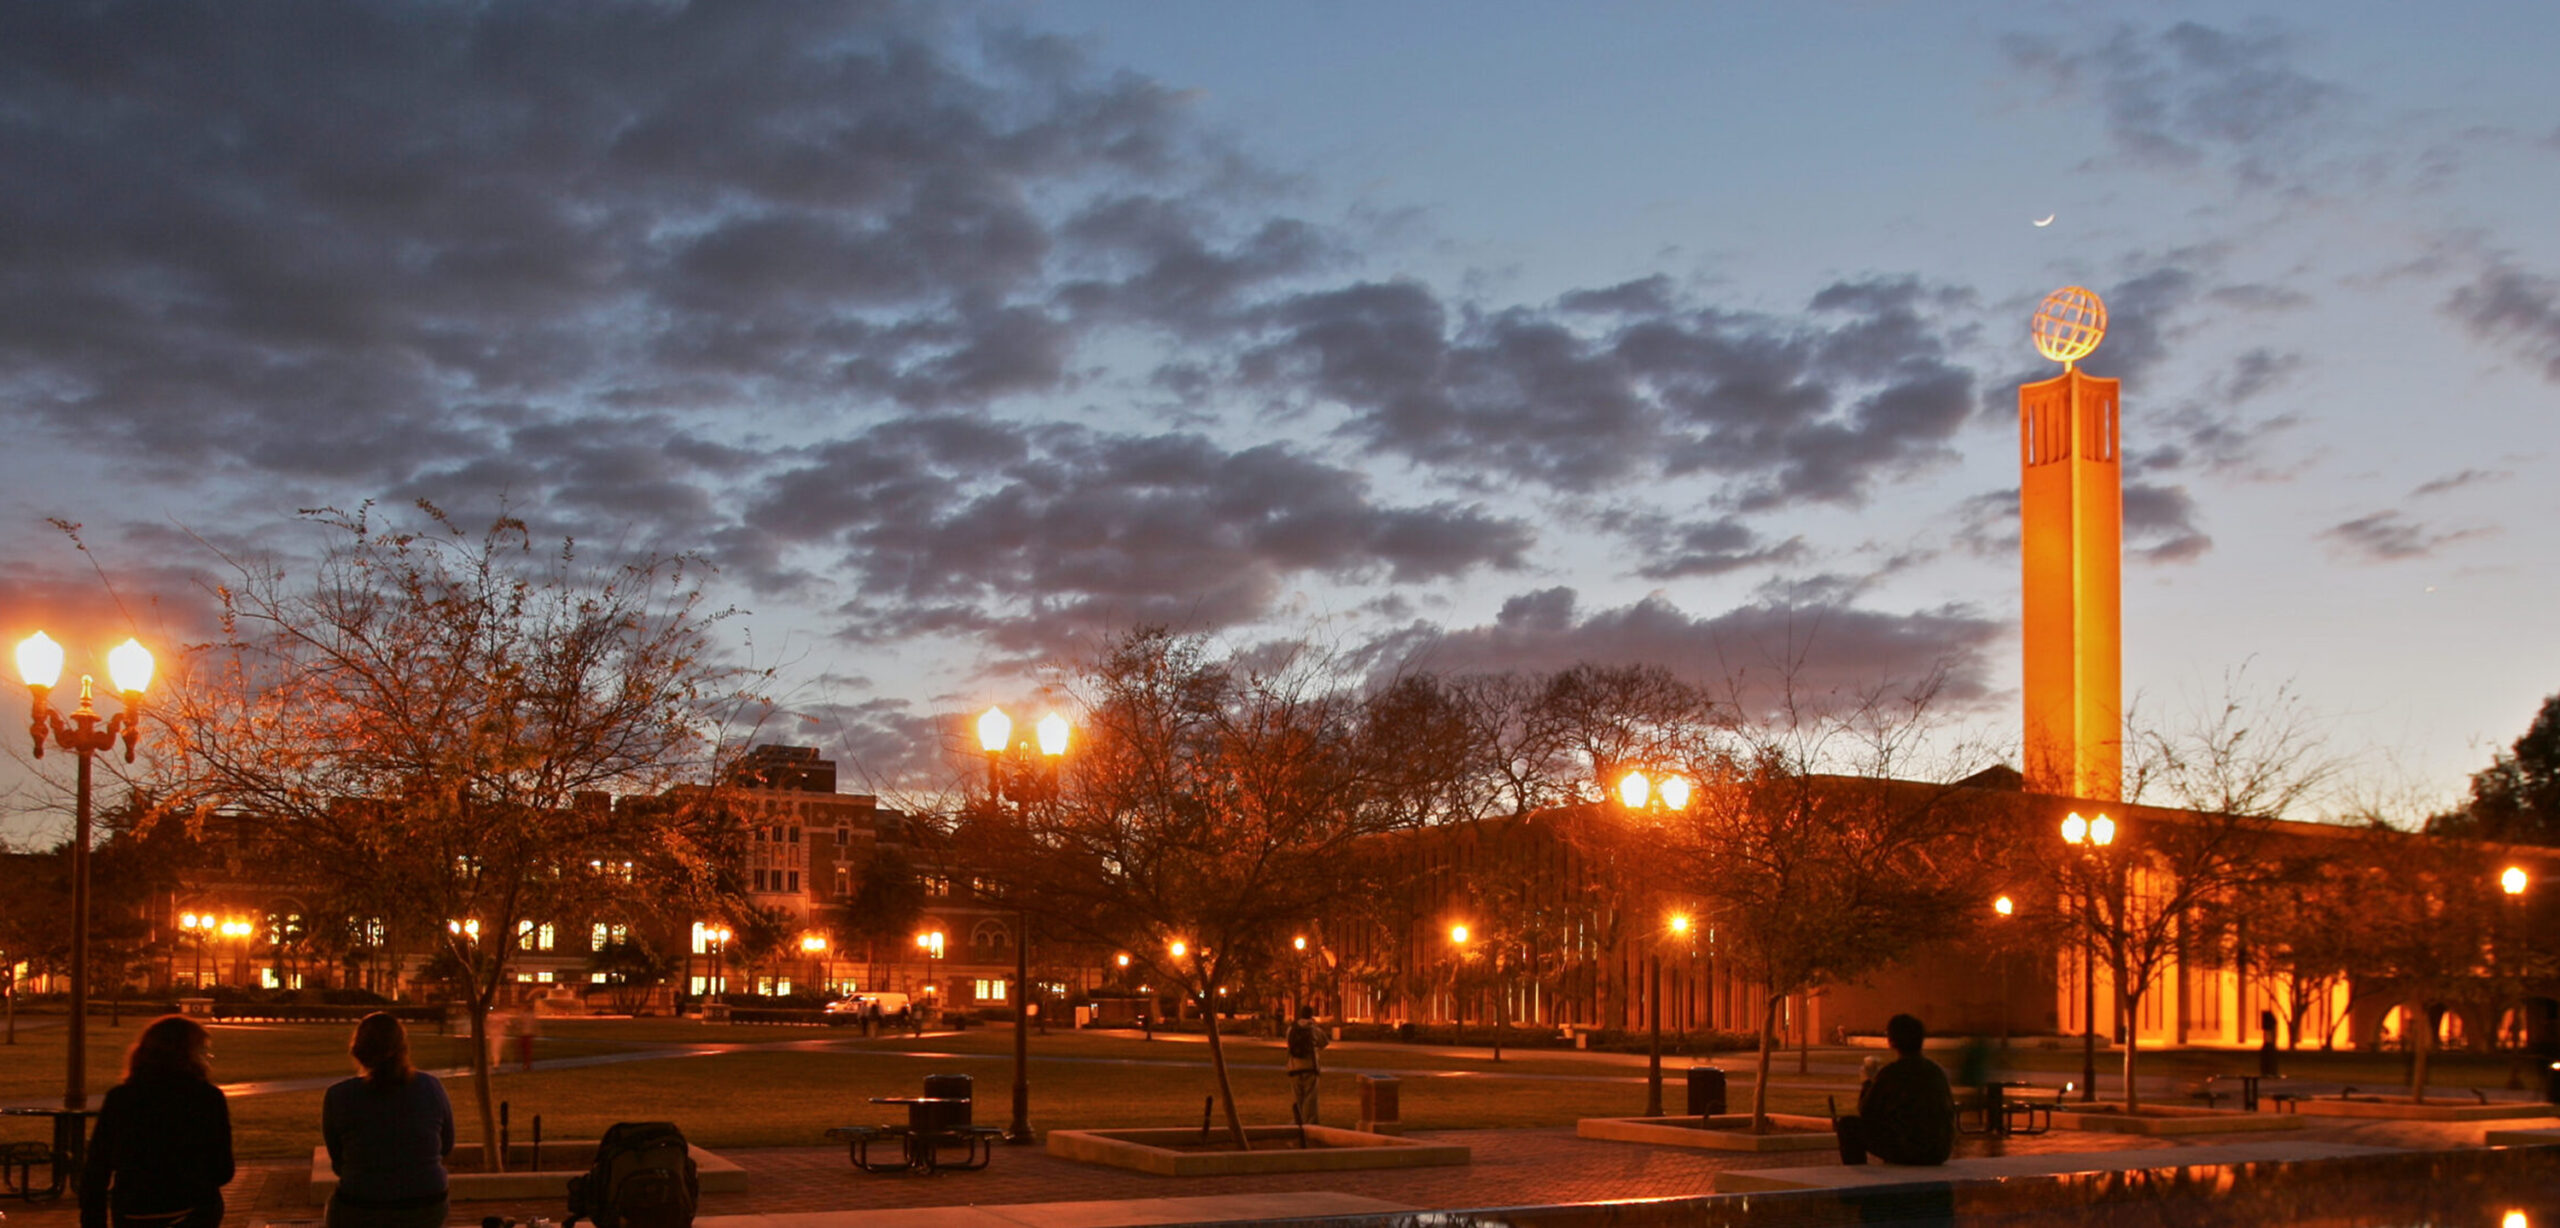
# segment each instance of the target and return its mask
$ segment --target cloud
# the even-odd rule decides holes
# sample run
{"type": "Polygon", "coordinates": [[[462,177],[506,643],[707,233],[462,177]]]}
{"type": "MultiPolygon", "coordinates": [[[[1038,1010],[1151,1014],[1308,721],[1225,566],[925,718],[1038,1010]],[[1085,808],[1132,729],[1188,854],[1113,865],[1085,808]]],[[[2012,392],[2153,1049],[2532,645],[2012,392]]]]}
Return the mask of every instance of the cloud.
{"type": "Polygon", "coordinates": [[[1954,360],[1951,315],[1971,300],[1959,292],[1896,278],[1837,283],[1814,295],[1802,317],[1774,318],[1672,300],[1658,279],[1563,297],[1554,310],[1518,307],[1484,312],[1450,304],[1416,282],[1370,282],[1285,297],[1265,313],[1266,338],[1241,356],[1236,374],[1249,388],[1341,407],[1349,416],[1343,431],[1358,441],[1442,469],[1584,494],[1656,477],[1710,476],[1726,479],[1718,499],[1735,510],[1758,511],[1808,502],[1858,505],[1880,480],[1950,459],[1952,440],[1974,398],[1974,375],[1954,360]]]}
{"type": "Polygon", "coordinates": [[[2560,281],[2498,261],[2483,269],[2471,282],[2454,290],[2444,309],[2477,338],[2500,345],[2541,367],[2544,379],[2560,383],[2560,281]]]}
{"type": "Polygon", "coordinates": [[[1214,319],[1262,286],[1321,265],[1330,249],[1310,226],[1232,203],[1256,172],[1201,131],[1183,95],[1135,74],[1098,74],[1065,42],[907,5],[399,4],[383,0],[247,10],[183,1],[13,8],[0,17],[0,352],[0,412],[127,448],[170,476],[281,475],[380,491],[433,476],[532,483],[603,516],[662,495],[695,503],[681,484],[616,495],[575,475],[607,463],[581,434],[596,413],[805,425],[859,406],[871,416],[964,408],[1069,388],[1094,329],[1133,323],[1176,330],[1214,319]]]}
{"type": "Polygon", "coordinates": [[[2339,523],[2318,534],[2341,554],[2356,561],[2371,563],[2393,563],[2431,557],[2448,544],[2486,535],[2488,530],[2474,529],[2436,531],[2396,510],[2385,510],[2339,523]]]}
{"type": "Polygon", "coordinates": [[[1407,664],[1444,672],[1557,670],[1579,662],[1661,664],[1699,683],[1760,692],[1787,680],[1801,697],[1843,696],[1945,673],[1947,700],[1969,705],[1988,699],[1992,649],[2009,635],[2004,625],[1960,604],[1896,614],[1847,605],[1797,606],[1773,603],[1747,605],[1709,616],[1692,616],[1658,596],[1615,608],[1583,611],[1575,589],[1556,587],[1514,595],[1489,625],[1451,629],[1418,624],[1384,644],[1407,664]]]}
{"type": "Polygon", "coordinates": [[[2433,479],[2421,484],[2412,491],[2413,497],[2431,496],[2449,493],[2465,487],[2507,480],[2514,476],[2513,471],[2466,468],[2458,472],[2433,479]]]}
{"type": "Polygon", "coordinates": [[[855,595],[842,609],[846,633],[860,639],[967,631],[1025,650],[1095,626],[1159,620],[1196,628],[1228,627],[1269,614],[1291,577],[1306,574],[1414,585],[1521,566],[1535,536],[1526,524],[1457,501],[1395,507],[1374,499],[1367,478],[1279,443],[1228,451],[1197,435],[1107,433],[1074,426],[1013,427],[971,419],[910,419],[814,449],[771,480],[744,520],[778,550],[807,546],[839,552],[833,568],[855,595]]]}
{"type": "Polygon", "coordinates": [[[1727,517],[1677,527],[1659,526],[1645,534],[1653,560],[1637,570],[1638,576],[1660,580],[1723,574],[1749,567],[1792,562],[1805,557],[1807,544],[1799,537],[1771,544],[1738,519],[1727,517]]]}
{"type": "Polygon", "coordinates": [[[2154,31],[2126,25],[2074,44],[2021,34],[2003,41],[2012,64],[2043,81],[2059,96],[2092,100],[2100,109],[2108,136],[2119,154],[2152,165],[2184,169],[2219,161],[2245,184],[2270,187],[2315,142],[2325,117],[2347,97],[2343,89],[2293,68],[2294,40],[2278,28],[2262,25],[2238,32],[2188,20],[2154,31]]]}

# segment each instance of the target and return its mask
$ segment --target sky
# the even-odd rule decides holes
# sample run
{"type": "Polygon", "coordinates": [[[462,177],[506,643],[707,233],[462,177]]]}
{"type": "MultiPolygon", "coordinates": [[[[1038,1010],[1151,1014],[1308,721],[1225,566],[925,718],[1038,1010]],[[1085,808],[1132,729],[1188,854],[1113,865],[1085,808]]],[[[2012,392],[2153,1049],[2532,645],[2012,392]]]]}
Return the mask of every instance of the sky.
{"type": "MultiPolygon", "coordinates": [[[[2555,402],[2560,386],[2558,6],[1494,3],[333,3],[104,3],[0,8],[0,635],[45,627],[74,647],[202,641],[224,557],[300,559],[323,541],[297,510],[429,499],[469,521],[511,510],[595,550],[693,552],[716,567],[731,651],[779,671],[777,734],[821,746],[882,789],[935,769],[958,715],[999,700],[1028,711],[1105,635],[1152,621],[1250,646],[1309,638],[1374,676],[1647,661],[1709,683],[1785,673],[1820,695],[1943,673],[1949,714],[2014,739],[2018,687],[2015,385],[2051,374],[2026,337],[2039,298],[2074,283],[2105,297],[2111,332],[2085,369],[2124,380],[2126,694],[2154,714],[2290,686],[2360,777],[2403,798],[2451,797],[2560,685],[2555,402]]],[[[0,830],[25,838],[59,822],[22,764],[0,830]]]]}

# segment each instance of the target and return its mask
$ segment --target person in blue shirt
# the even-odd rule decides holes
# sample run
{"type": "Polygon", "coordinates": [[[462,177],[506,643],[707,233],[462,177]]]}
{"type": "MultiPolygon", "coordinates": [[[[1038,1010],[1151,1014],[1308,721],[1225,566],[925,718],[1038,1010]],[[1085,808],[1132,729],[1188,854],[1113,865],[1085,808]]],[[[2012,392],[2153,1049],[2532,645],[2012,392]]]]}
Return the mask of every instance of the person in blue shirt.
{"type": "Polygon", "coordinates": [[[455,1123],[448,1095],[434,1075],[413,1069],[405,1028],[394,1015],[377,1011],[360,1020],[349,1049],[362,1074],[329,1087],[324,1096],[322,1129],[324,1144],[340,1181],[325,1210],[326,1228],[442,1228],[449,1204],[445,1159],[455,1144],[455,1123]]]}

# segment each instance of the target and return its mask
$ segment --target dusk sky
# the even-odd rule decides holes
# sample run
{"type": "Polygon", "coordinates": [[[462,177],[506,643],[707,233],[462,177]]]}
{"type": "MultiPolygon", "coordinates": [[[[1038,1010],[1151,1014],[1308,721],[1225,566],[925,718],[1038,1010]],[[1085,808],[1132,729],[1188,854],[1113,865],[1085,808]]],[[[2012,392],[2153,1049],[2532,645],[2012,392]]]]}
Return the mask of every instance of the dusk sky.
{"type": "Polygon", "coordinates": [[[0,18],[0,633],[96,642],[201,638],[216,550],[307,552],[296,508],[428,498],[477,523],[507,500],[542,533],[709,558],[741,653],[784,665],[782,736],[818,744],[884,785],[937,755],[956,714],[1026,697],[1109,630],[1160,621],[1239,645],[1313,635],[1382,672],[1654,661],[1707,681],[1800,657],[1817,693],[1947,668],[1954,708],[2011,738],[2017,722],[2016,384],[2053,373],[2026,338],[2035,302],[2067,283],[2098,290],[2114,323],[2087,370],[2125,380],[2126,694],[2168,711],[2219,695],[2226,671],[2295,686],[2364,776],[2448,798],[2560,688],[2560,485],[2559,5],[1605,4],[368,4],[11,4],[0,18]]]}

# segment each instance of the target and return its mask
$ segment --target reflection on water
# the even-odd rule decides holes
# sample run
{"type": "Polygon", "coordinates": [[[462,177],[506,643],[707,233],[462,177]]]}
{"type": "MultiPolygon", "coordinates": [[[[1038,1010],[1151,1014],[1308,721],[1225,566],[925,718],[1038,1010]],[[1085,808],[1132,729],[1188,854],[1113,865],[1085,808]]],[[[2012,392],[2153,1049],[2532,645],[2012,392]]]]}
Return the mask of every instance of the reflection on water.
{"type": "Polygon", "coordinates": [[[1462,1213],[1424,1213],[1324,1221],[1335,1228],[1823,1228],[1830,1225],[1888,1225],[1900,1228],[2259,1228],[2560,1228],[2560,1147],[2523,1147],[2387,1154],[2289,1163],[2264,1163],[1927,1184],[1844,1191],[1810,1191],[1462,1213]]]}

